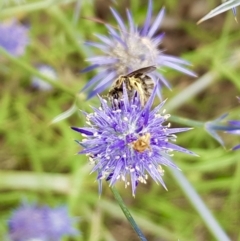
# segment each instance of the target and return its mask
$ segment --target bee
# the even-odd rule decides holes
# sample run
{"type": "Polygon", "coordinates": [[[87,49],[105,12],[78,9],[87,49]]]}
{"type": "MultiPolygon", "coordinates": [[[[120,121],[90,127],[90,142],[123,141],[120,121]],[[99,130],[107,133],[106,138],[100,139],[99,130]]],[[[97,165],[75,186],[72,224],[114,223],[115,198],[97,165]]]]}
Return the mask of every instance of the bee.
{"type": "Polygon", "coordinates": [[[122,98],[123,92],[123,83],[125,83],[128,95],[129,98],[133,98],[135,91],[137,91],[139,95],[142,107],[145,105],[150,96],[152,92],[154,87],[154,83],[151,77],[145,74],[147,74],[156,70],[156,66],[149,66],[134,71],[126,75],[122,75],[118,77],[118,78],[112,86],[110,90],[109,89],[108,97],[119,100],[122,98]]]}

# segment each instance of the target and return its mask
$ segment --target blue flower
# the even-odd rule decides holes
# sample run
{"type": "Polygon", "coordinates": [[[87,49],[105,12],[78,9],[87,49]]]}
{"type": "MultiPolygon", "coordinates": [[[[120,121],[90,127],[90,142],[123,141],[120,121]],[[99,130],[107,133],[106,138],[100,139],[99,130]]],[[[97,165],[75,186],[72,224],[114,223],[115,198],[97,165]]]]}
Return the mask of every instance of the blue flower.
{"type": "Polygon", "coordinates": [[[127,187],[131,182],[132,194],[135,195],[136,189],[139,182],[146,183],[149,175],[153,178],[156,183],[160,183],[165,187],[162,177],[164,172],[162,166],[170,166],[177,169],[175,164],[171,162],[170,156],[172,151],[177,151],[194,155],[194,153],[179,146],[172,143],[176,141],[176,133],[189,130],[189,128],[170,128],[170,124],[164,124],[169,116],[162,109],[164,102],[163,102],[152,110],[151,109],[156,92],[156,86],[145,107],[141,107],[140,99],[138,95],[131,99],[128,99],[125,87],[124,85],[123,95],[123,99],[119,101],[115,100],[109,103],[104,99],[99,97],[101,104],[100,108],[93,108],[94,113],[84,113],[87,121],[88,127],[72,127],[72,129],[80,133],[85,139],[78,143],[84,148],[78,153],[87,155],[90,161],[94,166],[91,172],[98,172],[97,179],[99,182],[99,190],[101,194],[102,180],[104,179],[108,180],[111,187],[119,180],[123,181],[127,187]]]}
{"type": "Polygon", "coordinates": [[[25,53],[25,49],[26,47],[29,43],[28,29],[24,26],[19,24],[16,20],[12,20],[11,22],[3,23],[0,24],[0,47],[4,48],[5,50],[14,56],[20,56],[24,54],[25,53]]]}
{"type": "MultiPolygon", "coordinates": [[[[240,121],[238,120],[232,120],[228,122],[230,126],[234,128],[235,129],[227,131],[230,135],[231,134],[240,135],[240,121]]],[[[232,148],[234,150],[240,149],[240,144],[232,148]]]]}
{"type": "Polygon", "coordinates": [[[212,121],[209,121],[205,123],[205,130],[216,140],[223,146],[224,146],[224,143],[221,137],[219,136],[218,131],[226,131],[230,128],[221,122],[229,115],[227,114],[223,114],[223,115],[216,119],[212,121]]]}
{"type": "MultiPolygon", "coordinates": [[[[34,76],[32,78],[32,86],[40,90],[47,91],[52,90],[52,85],[51,85],[38,77],[34,76]]],[[[57,75],[55,70],[54,69],[47,65],[41,65],[37,67],[39,72],[47,77],[48,77],[53,80],[57,80],[57,75]]]]}
{"type": "Polygon", "coordinates": [[[74,221],[69,215],[66,207],[59,207],[51,209],[50,207],[46,206],[41,207],[34,205],[24,204],[14,211],[8,223],[9,231],[9,237],[11,241],[28,241],[32,240],[47,241],[59,241],[62,237],[67,236],[74,236],[78,234],[78,231],[73,227],[74,221]]]}
{"type": "MultiPolygon", "coordinates": [[[[212,121],[209,121],[205,123],[205,128],[207,132],[223,146],[224,146],[224,143],[222,139],[219,135],[218,133],[219,131],[223,131],[226,133],[240,135],[240,121],[234,120],[223,122],[223,121],[228,115],[229,114],[225,114],[212,121]]],[[[240,145],[238,145],[234,147],[233,150],[239,149],[240,147],[240,145]]]]}
{"type": "MultiPolygon", "coordinates": [[[[86,44],[100,49],[103,53],[103,55],[93,57],[86,59],[93,64],[82,71],[86,72],[97,68],[101,71],[89,81],[82,90],[92,89],[88,96],[90,98],[106,89],[106,88],[110,86],[119,75],[124,75],[132,71],[149,66],[155,66],[162,70],[164,66],[171,68],[192,76],[196,75],[184,67],[190,64],[186,61],[169,55],[163,54],[163,50],[159,50],[158,47],[161,43],[165,34],[161,33],[155,36],[158,30],[164,15],[164,9],[161,10],[152,24],[151,25],[152,11],[152,0],[149,0],[148,10],[145,22],[142,28],[140,30],[134,22],[132,15],[128,9],[127,11],[128,23],[128,27],[126,27],[122,19],[116,11],[111,8],[112,13],[116,20],[119,26],[119,30],[117,30],[113,27],[109,25],[105,25],[109,32],[109,36],[105,36],[98,34],[95,35],[102,43],[89,42],[86,44]]],[[[170,86],[168,82],[160,72],[155,71],[151,75],[160,90],[162,84],[163,84],[170,88],[170,86]]]]}

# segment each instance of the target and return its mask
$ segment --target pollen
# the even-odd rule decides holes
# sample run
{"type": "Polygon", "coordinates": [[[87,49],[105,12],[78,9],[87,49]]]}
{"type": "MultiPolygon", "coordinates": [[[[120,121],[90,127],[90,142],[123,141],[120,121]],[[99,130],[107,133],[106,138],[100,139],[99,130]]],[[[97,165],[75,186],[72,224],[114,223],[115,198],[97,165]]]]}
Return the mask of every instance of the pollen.
{"type": "Polygon", "coordinates": [[[135,141],[134,141],[132,146],[134,150],[138,151],[139,152],[143,152],[147,149],[152,150],[150,145],[150,141],[151,137],[150,133],[146,133],[146,134],[141,136],[135,141]]]}

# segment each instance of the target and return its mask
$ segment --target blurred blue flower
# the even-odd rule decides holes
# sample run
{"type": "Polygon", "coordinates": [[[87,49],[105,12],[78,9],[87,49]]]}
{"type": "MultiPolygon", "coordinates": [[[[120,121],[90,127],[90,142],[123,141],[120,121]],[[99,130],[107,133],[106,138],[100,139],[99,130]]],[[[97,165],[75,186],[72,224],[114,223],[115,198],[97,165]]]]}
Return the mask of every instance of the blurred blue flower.
{"type": "MultiPolygon", "coordinates": [[[[116,78],[120,75],[124,75],[132,71],[149,66],[155,66],[161,69],[164,67],[168,67],[179,71],[194,77],[197,75],[185,68],[186,65],[191,65],[186,61],[169,55],[163,54],[163,51],[158,49],[158,47],[161,43],[165,34],[161,33],[155,36],[158,30],[164,16],[164,9],[161,10],[152,24],[151,25],[152,11],[152,0],[149,0],[148,10],[145,22],[142,28],[140,30],[134,22],[132,15],[128,9],[127,12],[128,22],[129,27],[126,27],[122,19],[116,11],[111,8],[112,13],[116,20],[119,26],[118,32],[113,26],[105,25],[109,32],[109,36],[104,36],[99,34],[95,34],[97,38],[101,41],[101,43],[89,42],[86,44],[100,49],[104,54],[86,59],[93,64],[82,71],[85,72],[90,71],[99,67],[100,72],[88,82],[82,90],[83,91],[90,89],[91,91],[87,97],[90,98],[104,90],[111,85],[116,78]]],[[[149,74],[154,80],[160,90],[161,86],[159,85],[163,84],[170,88],[170,86],[168,82],[161,73],[156,71],[151,74],[149,74]]]]}
{"type": "MultiPolygon", "coordinates": [[[[48,83],[44,80],[43,80],[36,76],[33,76],[32,79],[32,86],[40,90],[47,91],[52,90],[52,85],[48,83]]],[[[51,67],[47,65],[40,65],[39,67],[38,65],[38,70],[40,73],[53,80],[57,80],[57,74],[55,70],[51,67]]]]}
{"type": "Polygon", "coordinates": [[[12,20],[11,22],[1,23],[0,26],[0,47],[4,48],[5,50],[14,56],[20,56],[24,54],[26,46],[29,44],[29,39],[28,32],[29,32],[28,28],[24,26],[19,24],[16,20],[12,20]]]}
{"type": "MultiPolygon", "coordinates": [[[[228,115],[229,114],[225,114],[212,121],[209,121],[205,123],[205,128],[207,132],[223,146],[224,146],[224,143],[221,137],[219,136],[218,131],[223,131],[226,133],[240,135],[240,121],[236,121],[234,120],[226,122],[223,122],[223,121],[228,115]]],[[[234,150],[240,148],[240,145],[233,147],[234,150]]]]}
{"type": "Polygon", "coordinates": [[[166,114],[162,110],[163,102],[152,110],[151,109],[156,92],[156,85],[150,98],[142,109],[139,96],[135,95],[132,99],[128,99],[125,86],[124,85],[123,95],[123,99],[119,101],[114,100],[108,104],[106,100],[100,97],[101,107],[98,109],[93,107],[93,113],[84,113],[87,121],[88,127],[72,127],[72,129],[80,133],[85,139],[78,143],[84,148],[78,154],[86,154],[89,158],[90,163],[95,164],[91,172],[98,172],[97,179],[99,182],[99,191],[101,194],[102,186],[102,179],[108,180],[111,187],[119,180],[124,181],[126,188],[131,182],[132,190],[132,194],[135,195],[136,189],[139,182],[146,183],[149,175],[153,178],[156,183],[160,183],[165,187],[162,177],[164,172],[161,165],[177,168],[171,160],[170,156],[172,151],[177,151],[194,155],[194,153],[170,142],[176,142],[176,133],[189,130],[189,128],[170,128],[170,124],[164,124],[170,115],[166,114]]]}
{"type": "Polygon", "coordinates": [[[74,221],[69,215],[66,207],[62,207],[52,208],[45,206],[40,207],[35,205],[24,204],[16,209],[13,213],[8,223],[9,231],[9,237],[11,241],[28,241],[32,240],[45,241],[59,241],[62,237],[69,236],[76,236],[79,232],[73,227],[74,221]]]}
{"type": "Polygon", "coordinates": [[[222,139],[217,132],[220,131],[225,131],[229,129],[227,125],[222,124],[222,121],[229,115],[227,114],[223,114],[223,115],[216,119],[212,121],[209,121],[205,123],[205,130],[216,140],[223,146],[224,146],[224,143],[222,139]]]}
{"type": "MultiPolygon", "coordinates": [[[[232,120],[228,122],[230,126],[234,128],[234,130],[230,130],[226,132],[228,133],[238,135],[240,135],[240,121],[236,120],[232,120]]],[[[233,150],[235,150],[240,149],[240,144],[234,147],[233,146],[233,150]]]]}

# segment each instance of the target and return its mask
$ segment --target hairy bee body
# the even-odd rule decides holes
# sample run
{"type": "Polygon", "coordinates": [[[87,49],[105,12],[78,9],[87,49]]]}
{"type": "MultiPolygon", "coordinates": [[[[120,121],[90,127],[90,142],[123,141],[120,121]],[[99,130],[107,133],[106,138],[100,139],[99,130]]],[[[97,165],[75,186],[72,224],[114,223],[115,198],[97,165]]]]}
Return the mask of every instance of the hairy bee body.
{"type": "Polygon", "coordinates": [[[137,91],[140,97],[141,105],[144,106],[149,98],[151,94],[154,87],[154,83],[152,79],[147,75],[146,74],[151,72],[155,70],[157,68],[154,66],[147,66],[149,67],[142,68],[125,75],[120,76],[115,82],[111,88],[108,94],[109,97],[115,99],[119,100],[122,98],[123,92],[123,83],[125,83],[129,99],[130,98],[132,98],[135,92],[136,91],[137,91]]]}

